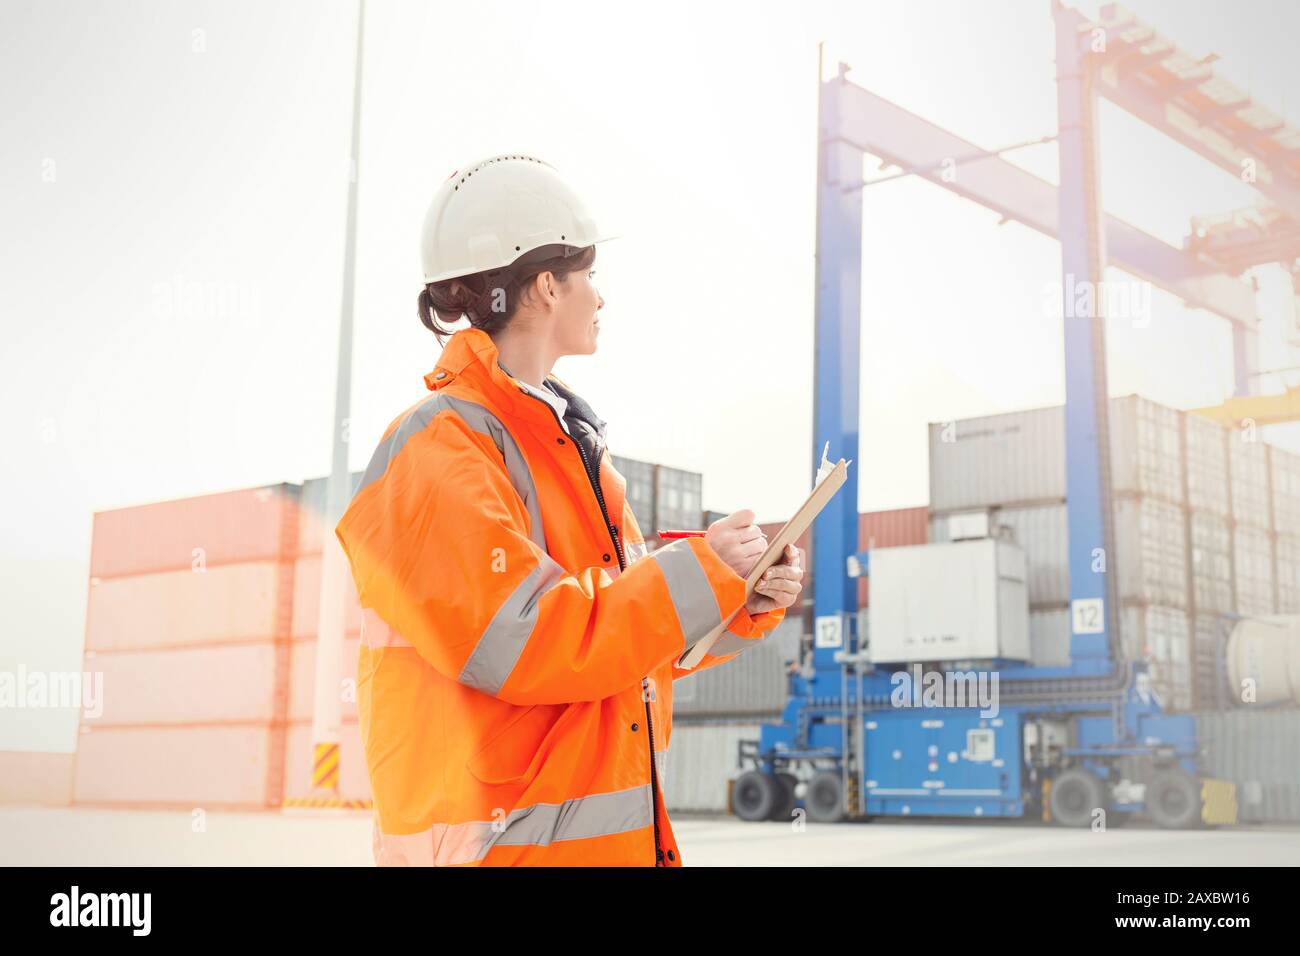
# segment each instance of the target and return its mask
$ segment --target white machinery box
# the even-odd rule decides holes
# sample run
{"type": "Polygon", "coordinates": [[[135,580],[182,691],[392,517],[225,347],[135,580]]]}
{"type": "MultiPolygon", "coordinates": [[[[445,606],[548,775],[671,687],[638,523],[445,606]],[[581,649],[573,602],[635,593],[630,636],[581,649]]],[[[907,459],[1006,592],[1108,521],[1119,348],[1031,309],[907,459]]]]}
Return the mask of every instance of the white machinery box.
{"type": "Polygon", "coordinates": [[[871,599],[868,612],[870,660],[874,663],[897,663],[914,661],[1029,660],[1030,654],[1025,556],[1010,540],[986,539],[881,549],[870,552],[871,599]]]}

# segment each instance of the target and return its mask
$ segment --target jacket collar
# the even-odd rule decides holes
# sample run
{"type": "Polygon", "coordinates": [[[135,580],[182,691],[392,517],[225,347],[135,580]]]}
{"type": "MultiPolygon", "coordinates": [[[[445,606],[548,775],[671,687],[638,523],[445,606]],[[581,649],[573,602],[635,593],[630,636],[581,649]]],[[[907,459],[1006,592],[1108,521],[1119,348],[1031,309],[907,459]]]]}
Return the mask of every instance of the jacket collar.
{"type": "MultiPolygon", "coordinates": [[[[537,397],[528,394],[521,383],[499,366],[499,350],[489,335],[481,329],[467,328],[455,332],[447,342],[434,370],[424,376],[426,387],[435,392],[459,380],[486,396],[506,414],[544,428],[555,425],[555,410],[537,397]]],[[[599,444],[603,444],[607,423],[598,417],[589,404],[552,373],[547,378],[548,383],[569,403],[565,417],[570,423],[579,422],[585,427],[581,430],[599,437],[599,444]]]]}

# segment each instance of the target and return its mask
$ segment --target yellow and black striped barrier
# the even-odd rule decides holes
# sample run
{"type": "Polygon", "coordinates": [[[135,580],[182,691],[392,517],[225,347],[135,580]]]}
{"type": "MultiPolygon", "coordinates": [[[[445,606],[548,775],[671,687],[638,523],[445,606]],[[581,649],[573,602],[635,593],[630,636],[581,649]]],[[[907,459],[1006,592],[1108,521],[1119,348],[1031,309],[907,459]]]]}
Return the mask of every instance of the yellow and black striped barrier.
{"type": "Polygon", "coordinates": [[[350,799],[323,796],[321,797],[310,797],[286,798],[282,803],[282,808],[295,808],[369,810],[373,809],[373,801],[364,799],[350,799]]]}
{"type": "Polygon", "coordinates": [[[1235,782],[1214,778],[1202,778],[1202,821],[1208,825],[1229,825],[1238,823],[1238,806],[1235,782]]]}
{"type": "Polygon", "coordinates": [[[327,790],[337,792],[339,783],[340,744],[336,742],[315,743],[312,782],[313,790],[327,790]]]}

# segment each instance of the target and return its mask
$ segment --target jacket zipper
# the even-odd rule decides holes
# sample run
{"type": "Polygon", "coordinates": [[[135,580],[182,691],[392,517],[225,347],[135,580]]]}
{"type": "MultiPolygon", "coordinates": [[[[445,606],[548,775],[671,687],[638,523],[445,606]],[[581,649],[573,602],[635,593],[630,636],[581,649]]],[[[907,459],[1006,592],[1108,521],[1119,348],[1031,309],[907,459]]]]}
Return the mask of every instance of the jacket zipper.
{"type": "MultiPolygon", "coordinates": [[[[647,681],[643,678],[642,693],[645,709],[649,747],[652,793],[652,816],[656,857],[655,866],[664,866],[664,855],[657,812],[658,798],[658,786],[650,700],[645,694],[647,681]]],[[[610,519],[598,478],[593,476],[586,453],[577,438],[569,434],[568,439],[578,451],[586,474],[593,489],[609,534],[614,545],[621,572],[627,568],[617,532],[610,519]]],[[[556,409],[540,398],[522,389],[522,393],[545,405],[551,412],[562,432],[564,428],[556,409]]]]}

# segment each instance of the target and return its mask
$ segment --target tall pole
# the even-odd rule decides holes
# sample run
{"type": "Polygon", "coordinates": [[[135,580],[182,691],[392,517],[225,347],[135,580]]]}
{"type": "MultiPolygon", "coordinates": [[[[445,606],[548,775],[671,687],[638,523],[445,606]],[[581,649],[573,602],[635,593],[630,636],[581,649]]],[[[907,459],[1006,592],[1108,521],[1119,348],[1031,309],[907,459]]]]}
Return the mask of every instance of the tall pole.
{"type": "Polygon", "coordinates": [[[1104,47],[1106,37],[1090,35],[1080,14],[1055,0],[1050,0],[1055,23],[1059,137],[1059,233],[1062,253],[1065,369],[1065,418],[1069,579],[1071,612],[1071,660],[1076,672],[1106,674],[1118,659],[1115,552],[1111,503],[1111,474],[1103,283],[1106,261],[1099,177],[1097,94],[1095,87],[1094,44],[1104,47]]]}
{"type": "Polygon", "coordinates": [[[351,143],[335,402],[332,441],[332,467],[328,480],[322,549],[314,695],[312,791],[338,794],[342,708],[341,662],[348,582],[347,561],[334,531],[347,506],[351,493],[348,456],[355,278],[365,0],[358,4],[351,143]]]}
{"type": "MultiPolygon", "coordinates": [[[[813,446],[809,462],[814,481],[826,443],[830,442],[829,457],[858,460],[863,192],[855,188],[862,180],[863,151],[843,136],[842,102],[847,65],[837,62],[834,79],[819,79],[818,177],[816,219],[813,446]]],[[[848,577],[845,558],[859,550],[857,480],[852,478],[815,519],[812,534],[812,568],[814,619],[813,661],[815,670],[813,696],[833,697],[840,694],[841,667],[835,655],[849,650],[849,618],[857,609],[857,581],[848,577]]]]}

